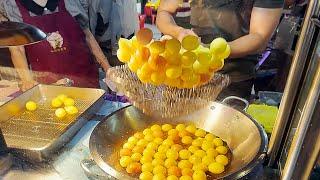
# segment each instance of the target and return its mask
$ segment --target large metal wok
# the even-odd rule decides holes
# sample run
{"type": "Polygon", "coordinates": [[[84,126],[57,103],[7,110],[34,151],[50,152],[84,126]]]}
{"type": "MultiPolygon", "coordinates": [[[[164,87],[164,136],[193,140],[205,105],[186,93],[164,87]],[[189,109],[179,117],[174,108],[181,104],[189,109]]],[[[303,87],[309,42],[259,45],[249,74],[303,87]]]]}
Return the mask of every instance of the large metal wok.
{"type": "Polygon", "coordinates": [[[109,116],[103,121],[98,124],[91,135],[89,145],[92,157],[96,164],[106,173],[117,179],[134,179],[125,172],[119,165],[119,150],[121,146],[126,139],[137,131],[140,131],[149,126],[156,123],[160,124],[167,123],[176,124],[182,122],[192,122],[197,126],[222,138],[228,145],[232,152],[232,160],[230,165],[224,174],[222,174],[217,178],[232,179],[237,179],[244,176],[250,172],[253,168],[262,163],[267,149],[267,137],[265,132],[260,125],[246,114],[221,103],[216,102],[212,102],[207,107],[186,116],[172,119],[165,119],[147,116],[133,106],[126,107],[115,112],[109,116]]]}

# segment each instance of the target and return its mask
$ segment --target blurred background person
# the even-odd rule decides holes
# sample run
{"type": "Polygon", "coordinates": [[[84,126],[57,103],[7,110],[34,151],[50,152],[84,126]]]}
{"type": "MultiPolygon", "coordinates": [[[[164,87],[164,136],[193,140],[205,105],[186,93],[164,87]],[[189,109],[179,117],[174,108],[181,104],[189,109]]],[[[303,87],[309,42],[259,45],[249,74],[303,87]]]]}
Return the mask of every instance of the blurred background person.
{"type": "Polygon", "coordinates": [[[86,3],[87,3],[89,18],[90,25],[90,29],[96,38],[108,59],[111,65],[111,66],[120,65],[121,63],[116,57],[116,53],[118,49],[118,40],[122,37],[127,38],[131,38],[139,28],[138,15],[137,8],[137,4],[136,0],[87,0],[86,3]]]}
{"type": "Polygon", "coordinates": [[[23,84],[23,89],[30,88],[39,82],[49,84],[54,83],[60,79],[67,78],[74,82],[74,86],[85,87],[99,87],[98,72],[98,67],[96,63],[97,61],[105,71],[109,68],[109,63],[89,29],[89,21],[87,13],[78,0],[2,0],[0,3],[0,13],[10,21],[29,23],[41,29],[48,34],[47,41],[43,41],[39,43],[22,47],[11,47],[9,48],[14,66],[18,69],[27,70],[29,66],[33,72],[37,72],[35,80],[31,73],[27,73],[27,71],[23,74],[19,74],[23,84]]]}

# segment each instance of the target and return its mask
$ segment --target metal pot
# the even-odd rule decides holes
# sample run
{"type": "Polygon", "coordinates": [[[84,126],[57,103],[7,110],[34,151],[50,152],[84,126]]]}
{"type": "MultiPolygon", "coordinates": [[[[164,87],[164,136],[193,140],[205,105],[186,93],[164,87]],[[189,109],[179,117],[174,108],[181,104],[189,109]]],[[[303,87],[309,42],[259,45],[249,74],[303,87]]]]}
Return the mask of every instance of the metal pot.
{"type": "MultiPolygon", "coordinates": [[[[218,102],[213,102],[208,106],[187,116],[171,119],[165,119],[147,116],[133,106],[126,107],[117,111],[110,115],[103,121],[97,125],[91,135],[89,145],[90,151],[93,159],[98,166],[106,173],[117,179],[134,179],[125,172],[119,165],[119,151],[124,141],[136,131],[140,131],[149,126],[156,123],[158,124],[169,123],[174,124],[181,123],[194,123],[197,127],[201,128],[218,136],[224,140],[228,145],[232,152],[232,158],[230,166],[227,168],[225,173],[221,174],[218,178],[231,179],[237,179],[242,177],[249,173],[252,169],[263,162],[267,148],[267,135],[261,126],[248,115],[245,113],[218,102]]],[[[87,162],[83,162],[82,165],[87,171],[86,164],[87,162]]]]}

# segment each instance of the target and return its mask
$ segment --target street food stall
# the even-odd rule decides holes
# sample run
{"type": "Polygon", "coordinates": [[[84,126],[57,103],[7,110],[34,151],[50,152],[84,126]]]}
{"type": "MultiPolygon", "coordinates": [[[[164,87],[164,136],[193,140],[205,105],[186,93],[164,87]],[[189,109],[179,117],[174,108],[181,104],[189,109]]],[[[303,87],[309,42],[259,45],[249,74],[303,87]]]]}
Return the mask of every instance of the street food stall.
{"type": "MultiPolygon", "coordinates": [[[[255,102],[250,102],[240,97],[231,96],[216,100],[220,92],[231,83],[230,77],[218,73],[219,67],[207,72],[210,76],[199,76],[199,80],[189,79],[190,84],[161,80],[161,74],[150,75],[152,80],[146,78],[147,67],[136,68],[137,64],[130,63],[129,59],[143,59],[149,53],[163,52],[163,43],[172,43],[171,50],[175,49],[176,41],[168,39],[162,41],[152,40],[152,31],[145,29],[140,30],[132,40],[123,39],[119,41],[118,59],[126,65],[110,68],[107,74],[116,90],[125,95],[125,101],[119,95],[112,99],[103,89],[80,87],[73,87],[73,82],[69,79],[52,84],[39,84],[24,92],[3,93],[0,85],[0,118],[0,179],[119,179],[166,179],[165,172],[172,179],[179,177],[201,179],[320,179],[316,172],[319,167],[320,135],[320,49],[320,4],[318,0],[310,0],[303,22],[295,49],[290,70],[279,107],[266,107],[266,110],[256,109],[255,102]],[[264,116],[277,117],[270,127],[261,121],[264,116]],[[133,57],[126,55],[127,51],[138,51],[133,57]]],[[[45,41],[47,34],[36,27],[22,23],[0,22],[0,47],[20,46],[45,41]]],[[[206,52],[224,59],[229,56],[228,43],[220,54],[196,43],[182,43],[182,48],[173,52],[178,54],[201,48],[196,55],[206,52]]],[[[178,71],[169,59],[167,65],[162,65],[160,60],[154,60],[155,70],[161,72],[158,67],[166,68],[166,76],[175,77],[178,71]]],[[[199,65],[193,65],[195,72],[203,72],[199,65]]],[[[19,87],[15,84],[13,88],[5,89],[14,92],[19,87]]],[[[226,42],[218,38],[213,45],[218,41],[220,45],[226,42]]],[[[191,38],[184,41],[197,42],[191,38]]],[[[267,104],[260,95],[260,101],[267,104]]],[[[221,66],[214,63],[214,67],[221,66]]]]}

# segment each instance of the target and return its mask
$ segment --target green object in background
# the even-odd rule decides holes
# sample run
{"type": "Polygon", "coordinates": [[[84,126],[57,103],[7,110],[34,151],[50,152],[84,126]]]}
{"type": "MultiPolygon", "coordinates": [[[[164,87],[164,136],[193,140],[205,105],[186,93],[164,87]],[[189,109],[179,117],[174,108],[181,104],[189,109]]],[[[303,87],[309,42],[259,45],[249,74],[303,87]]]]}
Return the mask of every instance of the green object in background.
{"type": "Polygon", "coordinates": [[[248,106],[247,113],[250,115],[263,126],[267,133],[271,133],[277,116],[278,110],[279,109],[275,106],[270,106],[263,104],[252,104],[248,106]]]}

